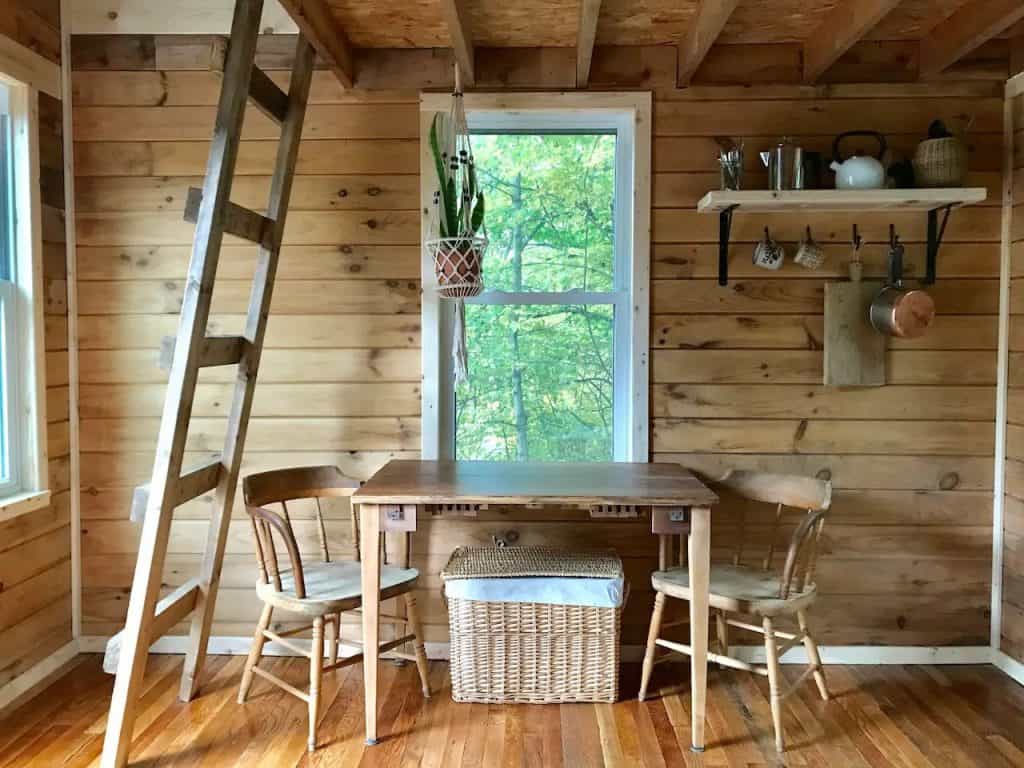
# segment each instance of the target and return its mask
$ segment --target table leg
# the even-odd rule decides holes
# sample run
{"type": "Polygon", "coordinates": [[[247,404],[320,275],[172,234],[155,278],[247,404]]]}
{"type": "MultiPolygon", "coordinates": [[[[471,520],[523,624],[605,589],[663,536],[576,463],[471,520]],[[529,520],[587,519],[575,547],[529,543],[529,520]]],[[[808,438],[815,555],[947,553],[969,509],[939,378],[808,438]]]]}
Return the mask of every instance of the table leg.
{"type": "Polygon", "coordinates": [[[363,504],[359,506],[362,604],[364,690],[366,744],[372,745],[377,743],[377,687],[379,644],[380,572],[380,506],[363,504]]]}
{"type": "Polygon", "coordinates": [[[710,544],[710,508],[695,508],[691,509],[691,527],[688,540],[689,570],[691,597],[689,602],[692,656],[691,663],[692,732],[692,751],[699,752],[704,751],[704,734],[706,699],[709,610],[710,544]]]}

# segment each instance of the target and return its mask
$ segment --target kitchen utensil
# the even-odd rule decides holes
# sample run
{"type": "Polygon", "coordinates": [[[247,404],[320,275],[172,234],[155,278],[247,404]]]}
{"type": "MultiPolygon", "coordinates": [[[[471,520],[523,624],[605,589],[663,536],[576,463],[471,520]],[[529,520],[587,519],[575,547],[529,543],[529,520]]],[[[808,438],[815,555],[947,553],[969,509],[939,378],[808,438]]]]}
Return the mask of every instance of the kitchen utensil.
{"type": "Polygon", "coordinates": [[[743,143],[736,143],[731,140],[719,139],[721,148],[719,158],[721,177],[721,190],[741,190],[744,156],[743,143]]]}
{"type": "Polygon", "coordinates": [[[800,242],[796,253],[794,256],[794,261],[803,267],[813,270],[818,269],[824,261],[825,257],[824,249],[814,240],[811,234],[810,228],[808,225],[800,242]]]}
{"type": "Polygon", "coordinates": [[[791,190],[804,188],[803,149],[788,137],[783,137],[777,145],[771,149],[760,153],[761,161],[768,170],[770,190],[791,190]]]}
{"type": "Polygon", "coordinates": [[[875,298],[872,302],[869,311],[870,324],[881,334],[905,338],[914,338],[923,334],[934,320],[935,308],[933,299],[923,290],[904,290],[902,276],[904,248],[894,230],[890,226],[890,242],[888,283],[875,298]]]}
{"type": "Polygon", "coordinates": [[[824,158],[821,152],[805,150],[802,152],[803,158],[803,189],[820,189],[824,187],[823,183],[825,167],[824,158]]]}
{"type": "Polygon", "coordinates": [[[887,150],[887,143],[883,135],[877,132],[860,130],[842,133],[834,140],[832,149],[833,161],[829,167],[836,173],[836,189],[882,189],[885,185],[885,169],[881,161],[887,150]],[[875,139],[878,144],[878,151],[875,157],[855,153],[844,160],[840,152],[840,146],[843,140],[855,136],[865,136],[875,139]]]}
{"type": "Polygon", "coordinates": [[[768,228],[765,226],[763,238],[755,245],[752,261],[754,265],[765,269],[774,270],[780,269],[783,263],[785,255],[784,248],[771,238],[768,228]]]}

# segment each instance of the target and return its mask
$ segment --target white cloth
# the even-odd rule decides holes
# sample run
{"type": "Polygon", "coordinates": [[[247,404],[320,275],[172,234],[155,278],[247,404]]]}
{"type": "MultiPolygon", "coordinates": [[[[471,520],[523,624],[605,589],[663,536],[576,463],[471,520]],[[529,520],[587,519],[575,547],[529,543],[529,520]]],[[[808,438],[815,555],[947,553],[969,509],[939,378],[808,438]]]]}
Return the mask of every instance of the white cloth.
{"type": "Polygon", "coordinates": [[[490,602],[522,602],[597,607],[619,607],[623,601],[624,578],[528,577],[486,578],[454,579],[445,582],[445,593],[448,597],[490,602]]]}

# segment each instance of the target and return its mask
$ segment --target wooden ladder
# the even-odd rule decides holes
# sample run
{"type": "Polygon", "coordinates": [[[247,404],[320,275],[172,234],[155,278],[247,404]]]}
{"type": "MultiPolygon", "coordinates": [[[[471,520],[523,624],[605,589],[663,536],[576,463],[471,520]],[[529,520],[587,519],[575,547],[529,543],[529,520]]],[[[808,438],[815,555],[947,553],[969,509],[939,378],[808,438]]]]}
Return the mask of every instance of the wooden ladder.
{"type": "Polygon", "coordinates": [[[124,630],[109,643],[104,668],[117,668],[101,764],[105,768],[126,766],[150,644],[191,614],[192,620],[179,695],[186,702],[196,695],[206,652],[251,407],[315,59],[314,47],[300,33],[287,95],[254,64],[263,0],[236,0],[229,43],[214,44],[211,65],[223,78],[203,190],[190,189],[184,218],[196,224],[192,252],[173,352],[151,483],[136,490],[132,513],[143,513],[139,551],[124,630]],[[265,216],[229,202],[246,105],[249,100],[281,126],[281,137],[265,216]],[[199,369],[236,363],[237,375],[222,456],[183,471],[182,466],[199,369]],[[206,336],[206,331],[221,244],[225,233],[249,240],[259,247],[244,332],[239,336],[206,336]],[[158,601],[173,513],[177,506],[215,489],[215,501],[200,573],[158,601]]]}

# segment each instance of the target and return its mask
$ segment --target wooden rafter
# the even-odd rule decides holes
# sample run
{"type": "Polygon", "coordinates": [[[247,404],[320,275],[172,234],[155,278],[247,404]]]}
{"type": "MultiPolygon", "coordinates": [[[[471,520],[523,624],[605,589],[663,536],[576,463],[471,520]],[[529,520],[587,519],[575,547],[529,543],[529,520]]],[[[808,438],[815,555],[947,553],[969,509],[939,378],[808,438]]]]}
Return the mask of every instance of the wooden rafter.
{"type": "Polygon", "coordinates": [[[838,59],[875,26],[890,11],[898,4],[900,0],[850,0],[837,4],[824,21],[804,43],[803,75],[805,82],[812,83],[824,74],[838,59]]]}
{"type": "Polygon", "coordinates": [[[468,7],[465,0],[441,0],[441,7],[449,32],[456,62],[461,72],[462,83],[466,86],[473,86],[475,82],[474,52],[468,7]]]}
{"type": "Polygon", "coordinates": [[[311,43],[320,58],[324,60],[345,88],[352,88],[355,79],[353,51],[345,33],[324,0],[277,0],[295,22],[303,36],[311,43]]]}
{"type": "Polygon", "coordinates": [[[936,27],[921,41],[919,70],[922,77],[937,75],[982,44],[998,35],[1020,20],[1024,19],[1024,3],[1020,0],[974,0],[959,9],[936,27]]]}
{"type": "Polygon", "coordinates": [[[739,0],[701,0],[696,14],[686,35],[679,45],[677,82],[679,86],[687,86],[719,35],[738,4],[739,0]]]}
{"type": "Polygon", "coordinates": [[[600,10],[601,0],[581,0],[577,40],[576,65],[576,83],[578,88],[586,88],[589,82],[590,69],[597,30],[597,26],[600,10]]]}

